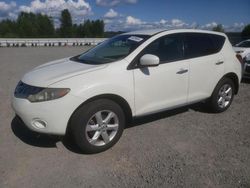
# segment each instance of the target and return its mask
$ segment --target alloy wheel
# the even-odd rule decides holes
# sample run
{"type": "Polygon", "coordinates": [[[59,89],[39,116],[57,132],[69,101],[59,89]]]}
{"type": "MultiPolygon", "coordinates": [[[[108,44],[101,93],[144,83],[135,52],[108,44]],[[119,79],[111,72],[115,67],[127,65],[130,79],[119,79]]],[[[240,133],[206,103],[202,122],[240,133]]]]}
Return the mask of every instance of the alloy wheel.
{"type": "Polygon", "coordinates": [[[113,112],[109,110],[103,110],[95,113],[89,120],[86,127],[85,132],[87,139],[89,143],[95,146],[103,146],[107,144],[113,140],[116,135],[118,131],[119,125],[119,120],[117,115],[113,112]]]}
{"type": "Polygon", "coordinates": [[[228,104],[229,106],[233,95],[232,90],[233,90],[231,85],[227,84],[224,84],[220,89],[218,95],[217,104],[218,102],[219,107],[223,109],[224,108],[228,107],[228,104]]]}

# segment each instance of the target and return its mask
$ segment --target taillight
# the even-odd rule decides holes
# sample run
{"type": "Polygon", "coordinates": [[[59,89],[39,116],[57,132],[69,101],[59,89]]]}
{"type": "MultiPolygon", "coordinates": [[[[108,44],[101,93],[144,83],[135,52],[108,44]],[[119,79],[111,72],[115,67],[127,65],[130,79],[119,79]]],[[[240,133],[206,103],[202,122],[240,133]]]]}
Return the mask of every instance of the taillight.
{"type": "Polygon", "coordinates": [[[236,56],[240,63],[243,64],[243,59],[241,55],[240,54],[236,54],[236,56]]]}

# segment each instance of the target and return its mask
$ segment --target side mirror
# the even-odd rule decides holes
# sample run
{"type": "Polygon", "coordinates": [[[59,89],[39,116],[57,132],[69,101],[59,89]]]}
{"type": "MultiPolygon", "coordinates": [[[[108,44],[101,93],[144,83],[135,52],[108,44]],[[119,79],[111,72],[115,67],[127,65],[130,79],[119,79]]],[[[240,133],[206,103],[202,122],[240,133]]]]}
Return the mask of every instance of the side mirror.
{"type": "Polygon", "coordinates": [[[147,54],[143,55],[140,59],[140,65],[144,67],[154,66],[158,66],[160,61],[159,59],[160,58],[156,56],[151,54],[147,54]]]}
{"type": "Polygon", "coordinates": [[[246,59],[247,62],[250,62],[250,53],[248,54],[247,54],[245,59],[246,59]]]}

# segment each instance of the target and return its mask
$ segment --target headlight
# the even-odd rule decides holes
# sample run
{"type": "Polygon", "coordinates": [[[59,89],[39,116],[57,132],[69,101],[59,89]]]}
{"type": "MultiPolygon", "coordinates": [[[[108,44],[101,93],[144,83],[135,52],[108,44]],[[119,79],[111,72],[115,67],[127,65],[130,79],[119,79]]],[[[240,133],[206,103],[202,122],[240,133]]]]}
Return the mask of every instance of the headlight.
{"type": "Polygon", "coordinates": [[[14,96],[17,98],[27,99],[31,102],[39,102],[52,100],[60,98],[66,95],[71,90],[68,88],[45,88],[41,87],[33,86],[26,84],[21,81],[20,81],[17,86],[14,93],[14,96]]]}
{"type": "Polygon", "coordinates": [[[236,53],[240,54],[244,52],[245,51],[236,51],[236,53]]]}
{"type": "Polygon", "coordinates": [[[52,100],[60,98],[64,96],[68,93],[69,93],[70,89],[68,88],[44,88],[43,90],[35,94],[31,94],[26,98],[31,102],[40,102],[52,100]]]}

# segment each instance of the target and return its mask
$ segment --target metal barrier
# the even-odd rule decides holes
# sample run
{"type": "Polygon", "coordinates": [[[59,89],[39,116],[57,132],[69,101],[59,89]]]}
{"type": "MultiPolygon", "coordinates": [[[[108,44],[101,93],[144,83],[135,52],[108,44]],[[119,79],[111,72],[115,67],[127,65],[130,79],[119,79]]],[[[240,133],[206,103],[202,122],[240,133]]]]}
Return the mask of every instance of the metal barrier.
{"type": "Polygon", "coordinates": [[[0,38],[0,47],[30,47],[49,46],[84,46],[97,45],[107,39],[105,38],[0,38]]]}

